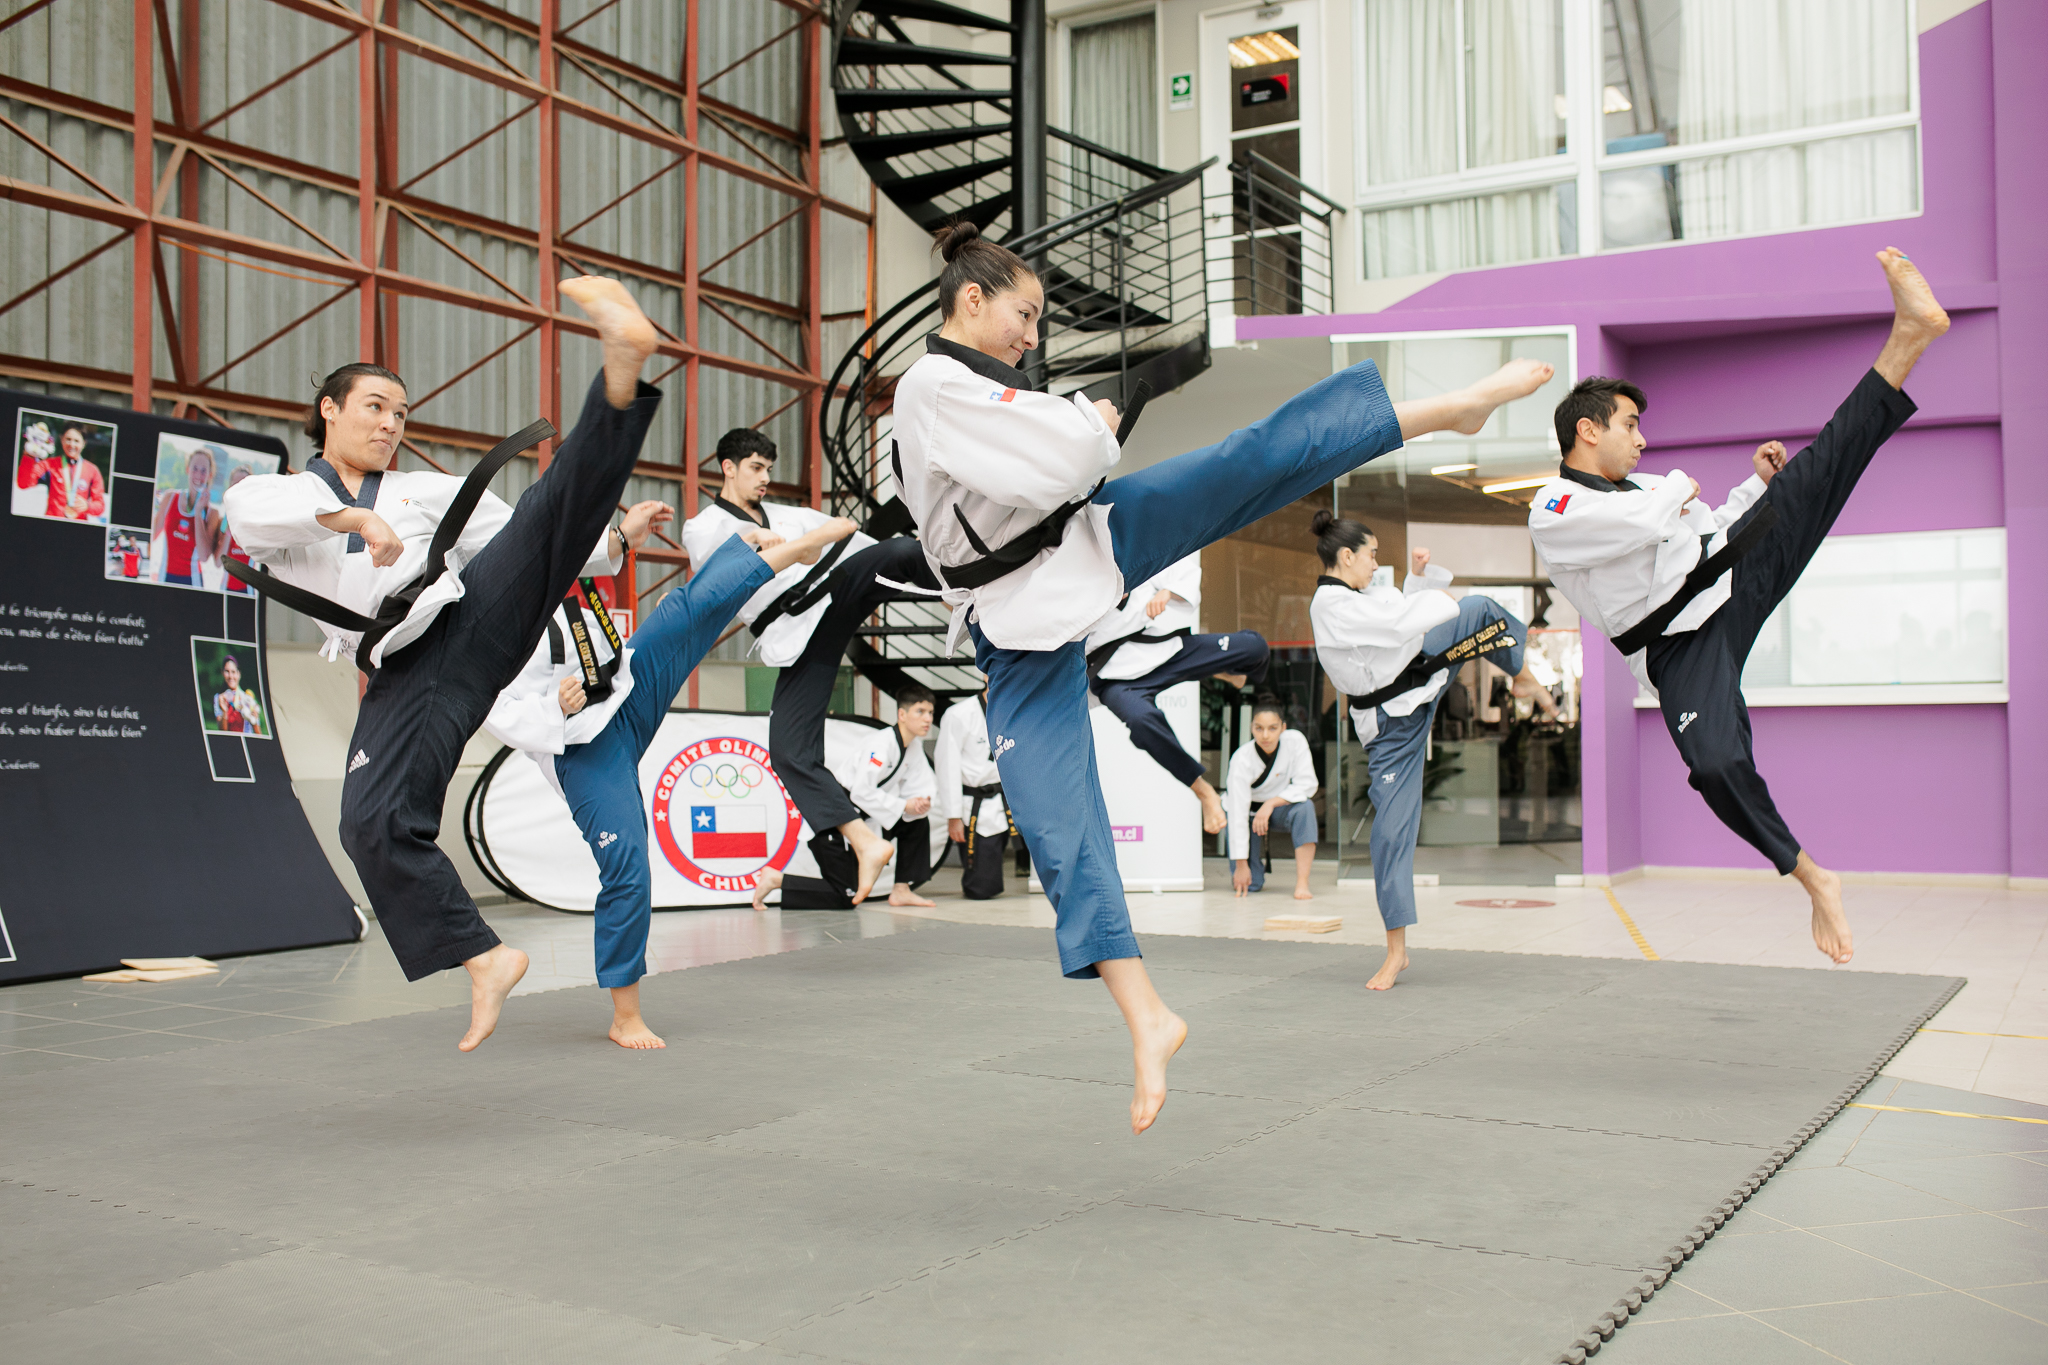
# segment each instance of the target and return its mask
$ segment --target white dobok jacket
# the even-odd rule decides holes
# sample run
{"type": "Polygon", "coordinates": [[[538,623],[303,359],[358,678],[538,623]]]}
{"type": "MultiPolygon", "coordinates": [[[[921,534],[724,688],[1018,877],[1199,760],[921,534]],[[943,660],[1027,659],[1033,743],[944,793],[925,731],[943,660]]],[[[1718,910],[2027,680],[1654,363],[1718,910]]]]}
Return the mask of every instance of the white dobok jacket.
{"type": "Polygon", "coordinates": [[[573,715],[564,716],[559,701],[559,683],[564,677],[585,678],[570,625],[572,611],[581,617],[600,667],[611,660],[612,651],[600,621],[588,607],[565,602],[558,606],[537,648],[516,679],[499,694],[482,728],[499,742],[536,760],[550,785],[562,793],[551,759],[571,744],[588,743],[598,735],[633,689],[631,666],[634,651],[629,644],[611,681],[612,691],[601,700],[591,701],[573,715]],[[553,662],[553,633],[561,637],[563,662],[553,662]]]}
{"type": "Polygon", "coordinates": [[[867,745],[855,751],[851,763],[828,767],[877,833],[884,833],[903,819],[906,802],[917,797],[936,797],[936,784],[921,741],[912,743],[906,751],[902,745],[898,726],[893,725],[877,730],[867,745]]]}
{"type": "Polygon", "coordinates": [[[1255,784],[1266,757],[1255,742],[1248,742],[1233,753],[1227,770],[1224,802],[1227,818],[1228,859],[1235,861],[1248,859],[1251,845],[1250,812],[1252,805],[1276,798],[1291,804],[1311,800],[1318,787],[1309,746],[1303,733],[1290,728],[1281,734],[1271,770],[1263,781],[1255,784]]]}
{"type": "Polygon", "coordinates": [[[1177,630],[1198,630],[1201,575],[1199,551],[1171,565],[1147,581],[1131,589],[1121,609],[1095,627],[1085,645],[1090,653],[1112,641],[1138,634],[1117,648],[1096,675],[1102,682],[1138,679],[1171,661],[1183,647],[1181,638],[1171,638],[1177,630]],[[1145,606],[1162,590],[1172,595],[1158,617],[1146,617],[1145,606]]]}
{"type": "MultiPolygon", "coordinates": [[[[1558,589],[1586,621],[1611,638],[1623,633],[1672,596],[1702,557],[1702,537],[1712,536],[1706,554],[1722,548],[1729,528],[1764,493],[1765,483],[1755,474],[1736,486],[1718,510],[1693,497],[1689,477],[1677,469],[1666,475],[1634,473],[1620,486],[1572,470],[1541,488],[1532,503],[1529,524],[1534,543],[1558,589]]],[[[1698,628],[1730,598],[1731,586],[1726,572],[1678,613],[1663,633],[1676,634],[1698,628]]],[[[1641,685],[1652,691],[1642,650],[1627,660],[1641,685]]]]}
{"type": "MultiPolygon", "coordinates": [[[[934,802],[938,818],[967,820],[975,802],[963,788],[994,785],[1001,781],[988,736],[986,716],[980,695],[958,699],[940,719],[935,747],[937,793],[934,802]]],[[[1008,827],[1008,813],[1001,795],[983,800],[975,831],[983,836],[1004,833],[1008,827]]]]}
{"type": "MultiPolygon", "coordinates": [[[[1422,575],[1408,574],[1402,591],[1377,581],[1358,591],[1327,575],[1320,578],[1309,607],[1318,658],[1334,685],[1350,698],[1366,695],[1389,683],[1420,653],[1423,637],[1431,629],[1457,617],[1458,605],[1445,591],[1454,576],[1441,565],[1431,563],[1422,575]]],[[[1440,668],[1421,684],[1382,703],[1388,716],[1403,717],[1436,698],[1448,681],[1450,671],[1440,668]]],[[[1371,710],[1353,710],[1352,715],[1360,744],[1368,743],[1377,735],[1377,718],[1371,710]]]]}
{"type": "MultiPolygon", "coordinates": [[[[735,506],[717,498],[685,523],[680,539],[693,565],[707,564],[712,553],[729,537],[761,525],[735,506]]],[[[800,615],[785,614],[770,624],[757,643],[762,663],[778,668],[792,665],[802,653],[818,623],[830,605],[829,593],[800,615]]],[[[765,502],[760,506],[770,531],[791,541],[811,532],[831,519],[827,513],[813,509],[765,502]]],[[[766,608],[802,582],[817,565],[799,563],[789,566],[750,596],[740,609],[739,618],[750,626],[766,608]]],[[[846,539],[836,562],[843,563],[848,556],[876,542],[858,531],[846,539]]],[[[826,546],[823,554],[832,554],[834,546],[826,546]]]]}
{"type": "MultiPolygon", "coordinates": [[[[925,554],[943,583],[945,566],[964,566],[982,558],[962,526],[963,519],[990,550],[999,549],[1062,505],[1088,494],[1121,458],[1115,435],[1082,393],[1066,399],[1025,389],[1025,375],[987,356],[934,336],[927,338],[928,352],[908,369],[895,389],[894,437],[901,468],[901,495],[916,520],[925,554]]],[[[1082,507],[1065,525],[1060,541],[1017,570],[977,589],[948,589],[942,597],[956,607],[947,643],[949,653],[965,630],[969,607],[982,632],[999,648],[1046,651],[1086,637],[1124,594],[1114,555],[1106,505],[1082,507]]]]}
{"type": "MultiPolygon", "coordinates": [[[[389,567],[375,567],[366,548],[348,549],[352,536],[323,527],[316,518],[349,508],[319,475],[309,472],[248,477],[227,490],[222,510],[251,561],[288,582],[366,616],[375,617],[389,592],[406,586],[422,572],[430,541],[464,479],[434,472],[382,471],[371,508],[404,543],[400,559],[389,567]]],[[[446,570],[415,602],[404,621],[383,638],[371,655],[374,665],[416,639],[430,627],[443,606],[464,596],[462,569],[509,522],[512,508],[486,490],[446,559],[446,570]]],[[[328,659],[354,656],[361,635],[321,622],[327,641],[321,653],[328,659]]],[[[622,561],[610,556],[614,539],[607,530],[578,576],[608,575],[617,572],[622,561]]]]}

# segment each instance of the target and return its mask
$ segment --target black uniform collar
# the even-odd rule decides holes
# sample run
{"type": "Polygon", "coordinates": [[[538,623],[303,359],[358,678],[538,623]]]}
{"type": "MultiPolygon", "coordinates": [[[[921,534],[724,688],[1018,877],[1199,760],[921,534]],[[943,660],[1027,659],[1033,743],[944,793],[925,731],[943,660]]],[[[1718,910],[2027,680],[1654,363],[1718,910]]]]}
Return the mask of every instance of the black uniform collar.
{"type": "Polygon", "coordinates": [[[734,517],[765,529],[770,529],[765,512],[758,518],[736,505],[724,499],[721,494],[712,498],[713,506],[723,509],[734,517]]]}
{"type": "Polygon", "coordinates": [[[1023,371],[1013,368],[982,352],[959,344],[934,333],[926,337],[927,353],[941,355],[957,360],[979,375],[1002,384],[1008,388],[1031,389],[1031,383],[1023,371]]]}
{"type": "Polygon", "coordinates": [[[1560,464],[1560,477],[1599,491],[1607,492],[1624,491],[1643,491],[1640,486],[1625,478],[1618,483],[1610,481],[1599,475],[1587,472],[1568,465],[1560,464]]]}
{"type": "Polygon", "coordinates": [[[1339,578],[1328,574],[1318,575],[1315,581],[1317,587],[1326,585],[1336,587],[1348,591],[1359,591],[1346,582],[1339,578]]]}

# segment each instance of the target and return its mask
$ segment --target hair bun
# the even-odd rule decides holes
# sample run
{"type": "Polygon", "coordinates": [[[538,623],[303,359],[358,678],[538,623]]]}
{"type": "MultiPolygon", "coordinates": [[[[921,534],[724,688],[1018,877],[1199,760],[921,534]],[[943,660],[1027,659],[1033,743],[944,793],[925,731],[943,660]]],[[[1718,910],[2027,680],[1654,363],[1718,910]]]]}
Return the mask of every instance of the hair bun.
{"type": "Polygon", "coordinates": [[[1318,509],[1313,515],[1310,525],[1311,534],[1319,538],[1325,533],[1336,519],[1332,511],[1328,509],[1318,509]]]}
{"type": "Polygon", "coordinates": [[[941,228],[934,234],[935,248],[945,262],[951,263],[965,246],[981,237],[980,228],[971,221],[957,221],[941,228]]]}

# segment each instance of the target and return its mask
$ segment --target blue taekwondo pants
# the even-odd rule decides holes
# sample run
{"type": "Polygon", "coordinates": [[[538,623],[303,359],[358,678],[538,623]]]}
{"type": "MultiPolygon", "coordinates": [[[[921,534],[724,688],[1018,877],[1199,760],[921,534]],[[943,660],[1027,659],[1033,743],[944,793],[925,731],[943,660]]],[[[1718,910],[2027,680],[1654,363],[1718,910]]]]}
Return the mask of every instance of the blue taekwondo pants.
{"type": "Polygon", "coordinates": [[[737,537],[729,537],[687,583],[669,594],[630,639],[633,690],[593,740],[568,747],[553,763],[576,822],[599,865],[601,879],[594,929],[598,983],[607,989],[632,985],[643,976],[651,913],[651,885],[646,818],[637,765],[680,689],[749,596],[774,576],[758,552],[737,537]]]}
{"type": "MultiPolygon", "coordinates": [[[[1423,800],[1426,741],[1442,691],[1437,696],[1404,717],[1390,717],[1383,707],[1374,709],[1379,731],[1366,748],[1369,793],[1375,812],[1369,840],[1379,910],[1388,931],[1417,923],[1413,881],[1413,865],[1423,800]]],[[[1527,626],[1489,598],[1469,596],[1461,600],[1457,617],[1432,629],[1423,637],[1422,653],[1438,653],[1494,622],[1505,621],[1516,642],[1509,650],[1484,656],[1513,676],[1521,672],[1527,639],[1527,626]]]]}
{"type": "Polygon", "coordinates": [[[1103,705],[1127,724],[1133,744],[1151,757],[1181,784],[1191,784],[1205,772],[1203,762],[1182,748],[1156,701],[1159,692],[1178,683],[1209,677],[1217,673],[1243,673],[1255,682],[1264,676],[1269,656],[1268,643],[1256,632],[1244,631],[1221,634],[1198,634],[1183,638],[1179,653],[1151,673],[1132,680],[1096,682],[1096,692],[1103,705]]]}
{"type": "MultiPolygon", "coordinates": [[[[1069,977],[1095,977],[1097,962],[1137,956],[1091,743],[1084,644],[1078,641],[1047,651],[997,649],[972,625],[977,665],[989,680],[988,724],[1007,803],[1057,915],[1056,938],[1062,972],[1069,977]]],[[[1170,564],[1234,532],[1402,444],[1398,421],[1374,363],[1367,361],[1321,381],[1257,422],[1217,443],[1109,482],[1094,500],[1107,507],[1118,567],[1126,584],[1142,582],[1170,564]]]]}
{"type": "MultiPolygon", "coordinates": [[[[1275,810],[1270,817],[1267,836],[1250,833],[1248,869],[1250,877],[1248,892],[1257,893],[1263,889],[1266,877],[1264,853],[1273,848],[1273,841],[1284,841],[1284,856],[1291,856],[1294,849],[1304,845],[1313,845],[1319,841],[1319,829],[1313,805],[1304,801],[1290,803],[1275,810]]],[[[1260,802],[1253,800],[1254,811],[1260,802]]]]}

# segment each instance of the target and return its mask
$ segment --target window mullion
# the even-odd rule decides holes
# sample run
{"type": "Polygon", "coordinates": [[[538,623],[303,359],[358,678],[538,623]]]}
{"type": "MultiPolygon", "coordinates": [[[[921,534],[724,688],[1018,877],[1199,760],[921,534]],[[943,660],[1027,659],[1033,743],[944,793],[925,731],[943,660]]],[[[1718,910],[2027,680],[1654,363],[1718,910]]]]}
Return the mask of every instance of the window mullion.
{"type": "Polygon", "coordinates": [[[1465,18],[1465,0],[1454,0],[1454,43],[1456,167],[1460,175],[1470,170],[1468,101],[1469,95],[1469,51],[1465,18]]]}

